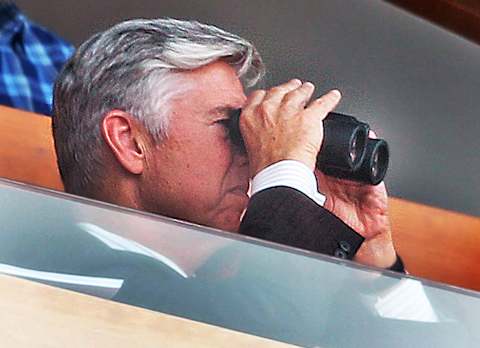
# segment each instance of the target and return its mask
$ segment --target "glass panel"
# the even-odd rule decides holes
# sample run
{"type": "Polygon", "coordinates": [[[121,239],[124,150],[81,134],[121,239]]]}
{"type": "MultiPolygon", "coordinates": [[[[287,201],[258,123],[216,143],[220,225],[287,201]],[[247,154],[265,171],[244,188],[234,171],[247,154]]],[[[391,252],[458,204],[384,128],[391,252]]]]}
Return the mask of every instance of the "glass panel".
{"type": "Polygon", "coordinates": [[[272,244],[162,217],[141,213],[97,202],[0,180],[0,272],[14,275],[102,297],[303,346],[340,347],[412,347],[477,347],[480,340],[480,300],[477,293],[431,283],[423,280],[359,266],[354,263],[272,244]]]}

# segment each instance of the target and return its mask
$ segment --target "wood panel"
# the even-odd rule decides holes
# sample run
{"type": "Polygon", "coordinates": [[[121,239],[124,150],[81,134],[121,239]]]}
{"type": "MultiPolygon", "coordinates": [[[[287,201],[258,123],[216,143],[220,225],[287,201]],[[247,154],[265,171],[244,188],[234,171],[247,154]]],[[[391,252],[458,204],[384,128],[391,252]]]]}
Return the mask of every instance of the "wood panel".
{"type": "Polygon", "coordinates": [[[471,289],[480,290],[480,238],[480,218],[470,216],[450,211],[419,204],[396,198],[391,198],[389,202],[393,231],[394,242],[399,253],[402,257],[409,272],[414,275],[471,289]]]}
{"type": "Polygon", "coordinates": [[[480,43],[480,1],[476,0],[388,0],[392,3],[426,19],[446,28],[475,42],[480,43]]]}
{"type": "Polygon", "coordinates": [[[0,106],[0,177],[3,177],[48,188],[59,190],[63,190],[63,186],[60,179],[57,167],[52,135],[51,134],[51,120],[49,117],[38,115],[2,106],[0,106]]]}
{"type": "MultiPolygon", "coordinates": [[[[472,289],[480,290],[480,254],[480,218],[465,215],[395,198],[390,198],[390,208],[395,244],[408,269],[411,274],[430,279],[472,289]]],[[[31,114],[0,106],[0,176],[49,188],[62,189],[57,168],[50,128],[50,118],[31,114]]]]}
{"type": "Polygon", "coordinates": [[[291,347],[290,345],[197,322],[105,300],[16,278],[0,275],[0,323],[2,335],[1,346],[8,347],[152,347],[291,347]]]}

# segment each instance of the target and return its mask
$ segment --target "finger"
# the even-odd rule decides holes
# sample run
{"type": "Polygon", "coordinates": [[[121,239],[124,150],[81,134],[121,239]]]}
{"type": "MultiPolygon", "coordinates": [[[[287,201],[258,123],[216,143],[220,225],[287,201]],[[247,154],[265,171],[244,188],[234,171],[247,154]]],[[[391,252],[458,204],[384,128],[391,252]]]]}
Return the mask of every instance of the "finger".
{"type": "Polygon", "coordinates": [[[302,82],[298,79],[293,79],[288,82],[272,88],[268,91],[265,97],[264,102],[274,105],[279,105],[286,94],[293,90],[294,90],[302,86],[302,82]]]}
{"type": "Polygon", "coordinates": [[[256,90],[249,95],[243,107],[242,112],[243,113],[247,114],[251,111],[255,109],[259,104],[261,104],[264,99],[266,94],[266,90],[256,90]]]}
{"type": "Polygon", "coordinates": [[[291,91],[286,94],[282,101],[282,107],[281,105],[282,110],[288,114],[296,113],[300,110],[304,109],[306,105],[311,98],[316,87],[310,82],[306,82],[296,89],[291,91]]]}
{"type": "Polygon", "coordinates": [[[369,130],[369,138],[373,139],[377,139],[378,138],[376,134],[373,130],[369,130]]]}
{"type": "Polygon", "coordinates": [[[328,113],[332,111],[338,104],[341,99],[341,93],[337,90],[333,90],[312,102],[305,110],[304,116],[309,117],[319,118],[322,120],[327,117],[328,113]]]}

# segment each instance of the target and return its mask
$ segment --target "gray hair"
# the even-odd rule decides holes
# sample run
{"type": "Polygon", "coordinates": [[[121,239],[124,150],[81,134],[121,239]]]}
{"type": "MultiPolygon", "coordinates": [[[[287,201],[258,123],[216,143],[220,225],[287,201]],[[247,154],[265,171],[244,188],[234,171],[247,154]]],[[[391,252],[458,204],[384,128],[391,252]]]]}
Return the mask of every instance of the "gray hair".
{"type": "Polygon", "coordinates": [[[169,113],[169,101],[180,90],[175,83],[180,72],[199,68],[218,60],[223,60],[235,68],[239,77],[247,88],[252,86],[262,78],[265,69],[259,54],[251,43],[240,37],[213,26],[193,21],[184,21],[172,19],[138,19],[120,23],[105,31],[97,34],[81,45],[70,60],[66,64],[58,77],[54,88],[53,129],[59,169],[67,192],[78,194],[85,194],[95,188],[95,178],[102,174],[103,162],[100,149],[104,146],[100,134],[100,123],[107,112],[113,109],[124,110],[142,122],[150,133],[158,142],[166,136],[169,113]]]}

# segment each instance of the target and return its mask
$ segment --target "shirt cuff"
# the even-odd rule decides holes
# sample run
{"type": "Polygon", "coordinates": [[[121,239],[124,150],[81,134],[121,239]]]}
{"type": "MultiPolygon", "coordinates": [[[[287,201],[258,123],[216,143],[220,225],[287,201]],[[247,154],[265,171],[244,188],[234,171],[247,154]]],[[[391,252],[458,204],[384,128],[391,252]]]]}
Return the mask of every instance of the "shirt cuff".
{"type": "Polygon", "coordinates": [[[267,167],[260,171],[252,180],[251,193],[253,195],[258,192],[272,187],[283,186],[289,187],[297,190],[301,192],[317,203],[318,205],[323,206],[326,199],[325,196],[318,192],[317,183],[314,173],[304,164],[298,161],[292,160],[282,160],[267,167]]]}
{"type": "Polygon", "coordinates": [[[387,268],[388,270],[395,271],[401,273],[406,273],[406,272],[403,261],[399,255],[397,253],[396,255],[396,259],[395,263],[391,266],[387,268]]]}

